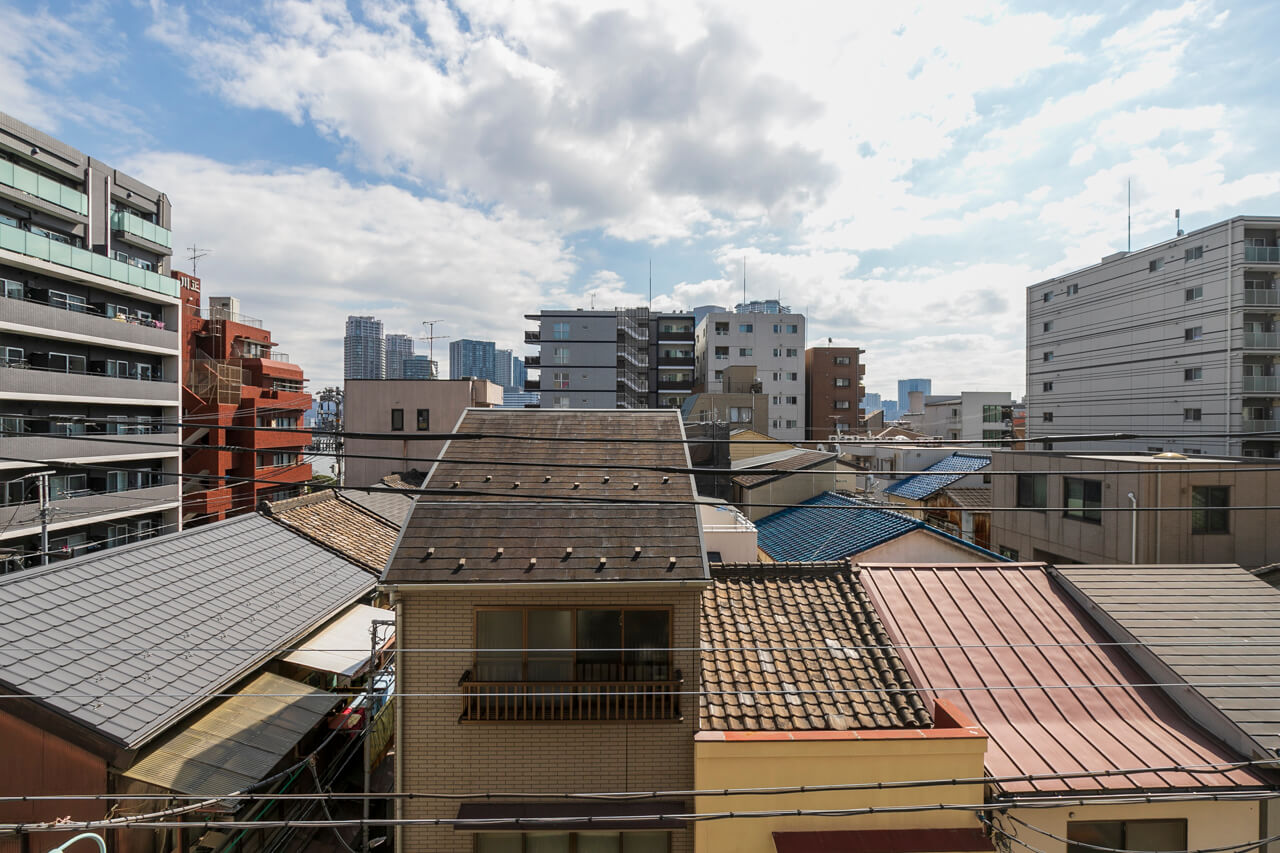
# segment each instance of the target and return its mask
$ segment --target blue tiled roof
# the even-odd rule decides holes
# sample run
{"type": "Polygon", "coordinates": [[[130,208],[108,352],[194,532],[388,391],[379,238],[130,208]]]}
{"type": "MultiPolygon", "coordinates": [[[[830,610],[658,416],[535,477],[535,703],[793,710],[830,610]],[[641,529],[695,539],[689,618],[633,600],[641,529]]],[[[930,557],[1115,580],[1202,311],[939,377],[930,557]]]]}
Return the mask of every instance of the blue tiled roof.
{"type": "Polygon", "coordinates": [[[969,474],[988,466],[990,462],[990,456],[955,453],[930,466],[923,472],[906,478],[893,484],[884,490],[885,493],[913,500],[922,500],[969,474]]]}
{"type": "Polygon", "coordinates": [[[757,520],[758,546],[773,559],[779,561],[807,561],[836,560],[855,555],[917,529],[924,529],[969,548],[984,559],[994,562],[1005,561],[1001,556],[928,525],[922,521],[900,513],[868,506],[862,501],[833,492],[826,492],[799,505],[757,520]],[[849,508],[834,510],[828,507],[849,508]]]}

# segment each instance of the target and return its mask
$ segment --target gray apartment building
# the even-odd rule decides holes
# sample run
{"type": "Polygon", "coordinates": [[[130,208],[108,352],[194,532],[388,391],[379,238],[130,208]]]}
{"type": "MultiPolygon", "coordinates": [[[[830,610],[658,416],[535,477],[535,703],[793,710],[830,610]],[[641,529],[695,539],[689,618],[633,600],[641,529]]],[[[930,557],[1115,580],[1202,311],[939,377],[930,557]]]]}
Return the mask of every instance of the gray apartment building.
{"type": "Polygon", "coordinates": [[[344,339],[344,379],[385,379],[385,341],[382,322],[371,316],[353,316],[347,318],[344,339]]]}
{"type": "Polygon", "coordinates": [[[1280,359],[1280,295],[1276,279],[1280,269],[1280,217],[1236,217],[1143,249],[1109,255],[1096,265],[1030,286],[1027,290],[1027,435],[1032,438],[1071,433],[1134,433],[1138,436],[1090,443],[1090,449],[1275,457],[1280,446],[1280,377],[1275,366],[1280,359]]]}
{"type": "Polygon", "coordinates": [[[540,391],[542,407],[561,408],[679,408],[692,391],[694,363],[694,325],[692,313],[654,313],[645,308],[600,310],[545,310],[525,318],[538,321],[539,329],[525,332],[526,343],[538,346],[540,352],[525,359],[525,369],[539,369],[540,376],[525,378],[525,391],[540,391]]]}
{"type": "Polygon", "coordinates": [[[0,570],[11,570],[178,530],[180,503],[180,305],[178,280],[170,276],[170,204],[163,193],[9,116],[0,113],[0,428],[4,449],[0,469],[0,570]],[[47,527],[47,547],[41,544],[42,514],[47,527]],[[42,513],[40,495],[47,492],[47,510],[42,513]]]}
{"type": "Polygon", "coordinates": [[[725,369],[740,365],[753,365],[762,384],[762,392],[769,396],[769,414],[768,435],[782,440],[799,441],[805,438],[806,403],[805,380],[805,317],[774,300],[738,304],[733,312],[715,311],[706,313],[698,324],[695,335],[695,384],[708,393],[720,393],[723,389],[725,369]]]}
{"type": "Polygon", "coordinates": [[[385,369],[384,378],[391,379],[410,378],[405,376],[405,362],[414,356],[414,340],[411,336],[403,334],[390,334],[385,336],[384,343],[384,359],[385,369]]]}

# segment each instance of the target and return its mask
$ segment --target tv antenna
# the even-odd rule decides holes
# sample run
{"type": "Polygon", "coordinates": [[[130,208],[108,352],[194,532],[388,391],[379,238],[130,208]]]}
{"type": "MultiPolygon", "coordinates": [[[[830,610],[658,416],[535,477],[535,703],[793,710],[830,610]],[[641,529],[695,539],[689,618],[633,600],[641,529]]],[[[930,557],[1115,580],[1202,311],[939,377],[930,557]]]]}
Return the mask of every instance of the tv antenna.
{"type": "Polygon", "coordinates": [[[199,248],[195,243],[191,247],[187,247],[190,254],[186,257],[191,263],[192,276],[196,277],[197,264],[198,260],[210,254],[212,250],[204,249],[199,248]]]}
{"type": "Polygon", "coordinates": [[[444,321],[422,321],[422,324],[428,328],[428,334],[419,338],[419,340],[426,340],[429,344],[429,359],[434,363],[434,340],[439,339],[445,339],[451,337],[448,335],[440,335],[438,336],[434,334],[434,324],[444,321]]]}

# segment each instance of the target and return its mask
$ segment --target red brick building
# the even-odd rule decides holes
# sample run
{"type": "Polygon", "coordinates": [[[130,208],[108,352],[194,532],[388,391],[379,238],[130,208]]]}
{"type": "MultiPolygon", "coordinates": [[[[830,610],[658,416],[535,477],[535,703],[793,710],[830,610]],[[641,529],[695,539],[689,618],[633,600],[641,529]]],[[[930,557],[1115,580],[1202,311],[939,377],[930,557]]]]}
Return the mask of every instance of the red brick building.
{"type": "Polygon", "coordinates": [[[806,439],[821,440],[839,432],[853,432],[859,429],[863,417],[862,406],[865,391],[862,381],[865,374],[865,365],[860,364],[859,358],[863,351],[857,347],[810,347],[805,351],[806,413],[806,439]]]}
{"type": "Polygon", "coordinates": [[[240,314],[238,299],[227,297],[210,297],[209,308],[201,310],[200,279],[176,271],[173,276],[180,280],[183,303],[183,417],[184,525],[211,523],[254,508],[263,499],[276,500],[296,496],[312,475],[311,465],[303,461],[303,450],[310,442],[309,432],[279,432],[255,427],[298,427],[312,402],[301,367],[290,363],[257,319],[240,314]],[[239,478],[270,482],[250,482],[239,478]]]}

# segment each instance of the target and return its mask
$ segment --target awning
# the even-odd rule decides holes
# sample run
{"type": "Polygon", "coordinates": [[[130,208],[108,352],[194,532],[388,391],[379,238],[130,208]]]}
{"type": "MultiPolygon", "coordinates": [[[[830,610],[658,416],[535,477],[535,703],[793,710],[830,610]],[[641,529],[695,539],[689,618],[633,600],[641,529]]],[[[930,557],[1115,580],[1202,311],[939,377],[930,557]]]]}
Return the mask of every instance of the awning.
{"type": "Polygon", "coordinates": [[[371,638],[371,623],[375,620],[395,620],[394,611],[356,603],[317,633],[299,645],[297,649],[283,656],[285,661],[317,671],[353,677],[367,665],[371,638]]]}
{"type": "Polygon", "coordinates": [[[685,822],[677,819],[641,820],[639,816],[686,814],[690,811],[686,802],[673,800],[615,801],[592,800],[588,801],[526,802],[473,802],[460,804],[457,818],[494,821],[483,825],[458,825],[455,829],[469,832],[555,830],[655,830],[684,828],[685,822]],[[584,822],[583,818],[603,818],[607,816],[623,819],[584,822]]]}
{"type": "Polygon", "coordinates": [[[317,725],[340,699],[335,695],[274,674],[264,673],[187,725],[170,729],[162,740],[146,752],[122,775],[179,793],[219,795],[233,793],[265,778],[302,738],[317,725]]]}
{"type": "Polygon", "coordinates": [[[859,830],[837,831],[773,832],[776,853],[971,853],[975,851],[995,851],[992,842],[979,828],[952,828],[947,829],[859,830]]]}

